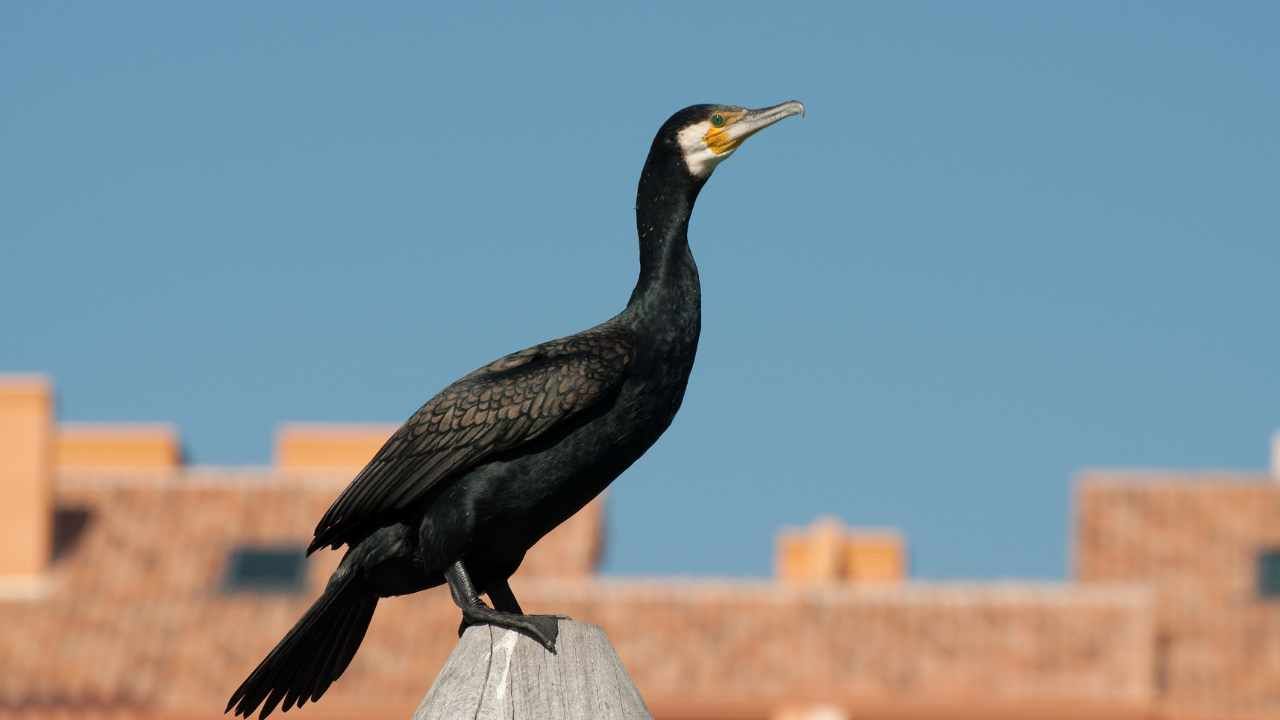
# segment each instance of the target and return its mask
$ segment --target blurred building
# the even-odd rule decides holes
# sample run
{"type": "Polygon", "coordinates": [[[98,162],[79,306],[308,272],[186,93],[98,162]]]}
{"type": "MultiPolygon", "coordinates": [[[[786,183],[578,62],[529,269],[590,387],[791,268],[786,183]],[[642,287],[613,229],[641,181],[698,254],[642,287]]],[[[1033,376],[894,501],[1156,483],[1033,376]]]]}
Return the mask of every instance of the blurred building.
{"type": "MultiPolygon", "coordinates": [[[[850,529],[831,519],[778,535],[775,580],[614,580],[595,575],[605,533],[599,500],[545,539],[530,555],[515,584],[527,610],[560,612],[604,626],[656,717],[664,719],[823,720],[938,718],[1280,718],[1280,448],[1274,469],[1267,473],[1087,472],[1077,482],[1074,580],[1067,583],[908,583],[904,539],[894,532],[850,529]]],[[[178,432],[170,426],[60,425],[54,417],[51,386],[44,378],[0,378],[0,718],[135,718],[189,720],[220,717],[227,696],[311,602],[337,560],[336,552],[302,557],[316,519],[392,428],[288,425],[277,436],[275,465],[268,468],[189,467],[182,464],[178,432]]],[[[456,641],[458,615],[444,590],[381,602],[369,634],[351,667],[321,701],[282,718],[408,718],[456,641]]]]}

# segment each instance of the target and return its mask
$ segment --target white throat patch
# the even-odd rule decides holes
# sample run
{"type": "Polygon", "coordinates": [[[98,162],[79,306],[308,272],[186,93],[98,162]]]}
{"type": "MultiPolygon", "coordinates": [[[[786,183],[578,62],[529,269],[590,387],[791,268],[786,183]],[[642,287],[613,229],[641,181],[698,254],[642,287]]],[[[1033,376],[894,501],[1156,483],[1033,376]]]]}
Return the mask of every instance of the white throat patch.
{"type": "Polygon", "coordinates": [[[684,160],[689,171],[696,178],[707,178],[719,163],[732,154],[732,150],[719,155],[707,145],[705,138],[711,127],[709,121],[703,121],[681,129],[678,134],[678,139],[684,160]]]}

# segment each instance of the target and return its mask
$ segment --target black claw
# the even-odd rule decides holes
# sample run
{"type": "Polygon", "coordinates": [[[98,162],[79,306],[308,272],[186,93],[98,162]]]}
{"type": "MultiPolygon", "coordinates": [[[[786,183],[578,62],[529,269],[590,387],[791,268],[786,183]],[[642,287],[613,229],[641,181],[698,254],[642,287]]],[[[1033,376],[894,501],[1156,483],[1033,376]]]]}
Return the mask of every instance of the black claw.
{"type": "Polygon", "coordinates": [[[532,626],[530,634],[537,640],[550,652],[554,654],[556,650],[556,644],[558,637],[559,616],[540,615],[542,616],[527,616],[532,626]]]}

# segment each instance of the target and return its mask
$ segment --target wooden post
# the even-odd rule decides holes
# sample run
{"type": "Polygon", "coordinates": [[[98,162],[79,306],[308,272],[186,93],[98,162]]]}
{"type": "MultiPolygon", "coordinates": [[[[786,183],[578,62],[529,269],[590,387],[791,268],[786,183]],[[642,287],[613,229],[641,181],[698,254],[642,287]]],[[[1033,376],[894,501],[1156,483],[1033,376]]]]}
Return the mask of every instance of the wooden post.
{"type": "Polygon", "coordinates": [[[483,626],[468,627],[431,688],[413,716],[413,720],[454,720],[458,718],[525,720],[556,718],[567,720],[627,720],[651,718],[645,704],[603,631],[599,627],[566,619],[560,621],[557,651],[554,655],[525,635],[506,629],[483,626]]]}

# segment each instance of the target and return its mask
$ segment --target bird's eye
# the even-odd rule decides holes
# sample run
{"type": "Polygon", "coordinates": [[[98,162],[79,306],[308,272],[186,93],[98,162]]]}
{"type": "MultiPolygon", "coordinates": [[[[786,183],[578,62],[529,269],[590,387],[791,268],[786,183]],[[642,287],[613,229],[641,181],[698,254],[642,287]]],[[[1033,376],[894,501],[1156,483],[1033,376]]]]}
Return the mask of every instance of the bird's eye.
{"type": "Polygon", "coordinates": [[[716,114],[711,117],[711,123],[714,127],[719,128],[724,127],[726,122],[724,116],[719,114],[716,114]]]}

